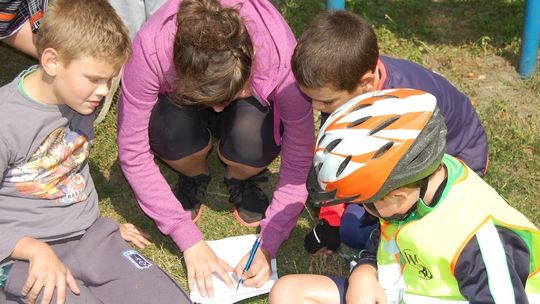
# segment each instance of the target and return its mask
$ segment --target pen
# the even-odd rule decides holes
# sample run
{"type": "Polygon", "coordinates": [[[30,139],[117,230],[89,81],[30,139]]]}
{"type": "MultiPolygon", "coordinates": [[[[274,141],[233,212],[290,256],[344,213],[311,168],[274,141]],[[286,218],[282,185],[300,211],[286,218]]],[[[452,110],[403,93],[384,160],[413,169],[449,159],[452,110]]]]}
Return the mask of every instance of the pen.
{"type": "MultiPolygon", "coordinates": [[[[255,241],[251,250],[251,252],[247,262],[244,269],[243,270],[242,275],[249,269],[252,263],[256,252],[260,244],[261,239],[259,235],[255,241]]],[[[243,282],[242,276],[238,282],[236,290],[237,291],[239,287],[243,282]]]]}

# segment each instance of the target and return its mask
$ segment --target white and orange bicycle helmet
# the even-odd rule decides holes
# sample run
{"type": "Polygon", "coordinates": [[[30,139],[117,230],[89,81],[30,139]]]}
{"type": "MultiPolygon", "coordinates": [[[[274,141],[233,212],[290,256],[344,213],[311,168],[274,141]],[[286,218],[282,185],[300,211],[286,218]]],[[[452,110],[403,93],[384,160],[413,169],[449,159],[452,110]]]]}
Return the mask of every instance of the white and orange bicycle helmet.
{"type": "Polygon", "coordinates": [[[443,118],[436,105],[436,97],[423,91],[411,89],[390,89],[360,95],[348,101],[333,112],[321,128],[318,136],[313,165],[308,183],[309,195],[316,205],[332,205],[344,202],[353,203],[371,203],[380,199],[393,190],[425,178],[433,173],[441,162],[445,149],[446,129],[443,118]]]}

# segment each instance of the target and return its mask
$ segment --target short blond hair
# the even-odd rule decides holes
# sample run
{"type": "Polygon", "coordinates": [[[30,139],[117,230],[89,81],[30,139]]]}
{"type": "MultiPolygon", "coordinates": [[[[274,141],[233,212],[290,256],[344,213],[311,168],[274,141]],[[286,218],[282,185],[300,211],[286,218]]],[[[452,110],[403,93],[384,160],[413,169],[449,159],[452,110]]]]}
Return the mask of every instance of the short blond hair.
{"type": "Polygon", "coordinates": [[[110,63],[119,69],[127,61],[131,54],[131,43],[127,28],[108,1],[104,0],[56,0],[50,2],[46,10],[45,15],[38,31],[36,45],[39,57],[46,48],[53,48],[57,51],[64,62],[69,62],[74,59],[85,57],[90,57],[110,63]]]}

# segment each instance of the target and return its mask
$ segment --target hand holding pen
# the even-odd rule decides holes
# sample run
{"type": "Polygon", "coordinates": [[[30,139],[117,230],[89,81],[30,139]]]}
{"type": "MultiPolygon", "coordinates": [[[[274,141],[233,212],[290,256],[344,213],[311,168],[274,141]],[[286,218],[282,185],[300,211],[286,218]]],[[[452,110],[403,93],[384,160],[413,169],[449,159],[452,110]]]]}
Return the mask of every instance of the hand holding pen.
{"type": "Polygon", "coordinates": [[[261,239],[259,235],[255,241],[253,245],[247,262],[243,270],[237,285],[236,289],[237,291],[239,287],[244,281],[242,277],[246,271],[248,271],[254,259],[256,253],[259,247],[261,239]]]}

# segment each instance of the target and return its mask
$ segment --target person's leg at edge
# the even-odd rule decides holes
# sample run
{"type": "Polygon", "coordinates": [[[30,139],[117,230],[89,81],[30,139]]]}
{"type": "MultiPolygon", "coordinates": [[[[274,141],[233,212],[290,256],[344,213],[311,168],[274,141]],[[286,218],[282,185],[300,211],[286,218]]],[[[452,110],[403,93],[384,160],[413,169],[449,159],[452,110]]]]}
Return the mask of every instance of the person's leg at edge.
{"type": "Polygon", "coordinates": [[[318,303],[322,304],[343,303],[340,289],[335,281],[329,277],[321,275],[301,274],[296,274],[292,275],[287,275],[279,279],[272,288],[269,297],[269,304],[294,303],[298,303],[313,304],[318,303]]]}
{"type": "Polygon", "coordinates": [[[7,37],[1,41],[12,47],[19,50],[28,55],[34,57],[32,58],[37,58],[37,52],[35,44],[36,42],[36,35],[32,33],[30,22],[28,21],[15,33],[9,37],[7,37]]]}

